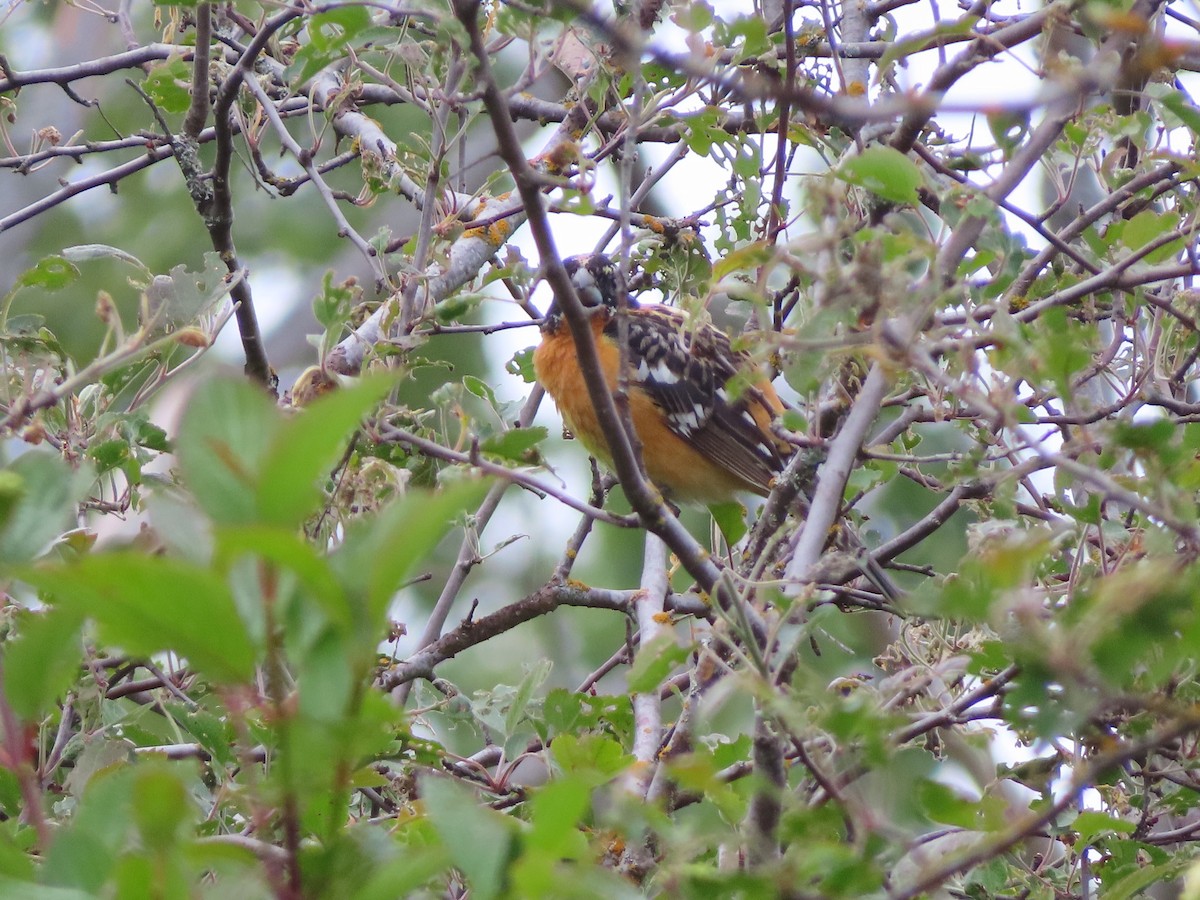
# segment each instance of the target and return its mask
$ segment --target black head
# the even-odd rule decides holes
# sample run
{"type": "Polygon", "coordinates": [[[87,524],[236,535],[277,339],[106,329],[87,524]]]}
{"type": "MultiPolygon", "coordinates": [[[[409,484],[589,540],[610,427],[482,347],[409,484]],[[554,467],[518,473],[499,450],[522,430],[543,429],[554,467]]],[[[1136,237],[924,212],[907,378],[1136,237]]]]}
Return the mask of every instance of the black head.
{"type": "MultiPolygon", "coordinates": [[[[566,271],[584,308],[590,310],[605,307],[611,310],[616,310],[623,290],[620,286],[620,276],[616,265],[611,258],[603,254],[593,254],[570,257],[563,262],[566,271]]],[[[561,324],[562,312],[557,296],[547,312],[543,329],[556,329],[561,324]]],[[[637,306],[631,297],[628,305],[637,306]]]]}

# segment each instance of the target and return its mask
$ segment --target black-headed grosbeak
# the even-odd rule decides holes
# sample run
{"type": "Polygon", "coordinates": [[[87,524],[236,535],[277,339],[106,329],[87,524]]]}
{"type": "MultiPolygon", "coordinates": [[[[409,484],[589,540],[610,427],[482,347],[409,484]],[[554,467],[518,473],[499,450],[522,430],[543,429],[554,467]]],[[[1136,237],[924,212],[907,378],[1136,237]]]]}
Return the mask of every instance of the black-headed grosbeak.
{"type": "MultiPolygon", "coordinates": [[[[769,380],[763,377],[739,396],[732,395],[729,382],[751,364],[747,355],[733,350],[728,337],[710,324],[690,325],[681,311],[660,305],[640,305],[630,297],[627,309],[627,379],[631,419],[638,438],[647,475],[662,492],[679,501],[708,503],[730,501],[737,492],[748,491],[765,496],[792,448],[771,432],[771,423],[784,408],[769,380]]],[[[555,401],[567,425],[595,457],[611,465],[611,454],[597,420],[578,361],[574,340],[557,300],[553,301],[541,327],[542,340],[533,357],[537,378],[555,401]]],[[[598,254],[564,261],[582,305],[591,313],[591,329],[609,390],[617,388],[620,351],[618,340],[618,274],[610,258],[598,254]]]]}

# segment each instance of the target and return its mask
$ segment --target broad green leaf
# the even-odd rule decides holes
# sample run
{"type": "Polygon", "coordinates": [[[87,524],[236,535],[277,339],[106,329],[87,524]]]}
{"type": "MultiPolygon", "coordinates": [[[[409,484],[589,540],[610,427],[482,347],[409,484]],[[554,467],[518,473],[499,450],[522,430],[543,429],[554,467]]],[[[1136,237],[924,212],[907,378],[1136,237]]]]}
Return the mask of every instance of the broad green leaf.
{"type": "Polygon", "coordinates": [[[44,879],[50,885],[80,889],[99,893],[108,880],[131,825],[133,771],[130,765],[117,765],[91,778],[73,815],[57,834],[47,853],[43,869],[44,879]]]}
{"type": "Polygon", "coordinates": [[[480,449],[484,452],[517,462],[528,462],[527,453],[548,437],[548,429],[543,426],[532,426],[524,428],[513,428],[492,436],[481,443],[480,449]]]}
{"type": "Polygon", "coordinates": [[[51,609],[37,613],[29,613],[23,618],[17,638],[6,645],[4,653],[4,688],[11,706],[19,716],[32,720],[44,715],[78,675],[83,652],[80,633],[83,621],[83,616],[73,610],[51,609]]]}
{"type": "Polygon", "coordinates": [[[180,58],[176,58],[167,62],[153,66],[142,84],[146,92],[165,113],[178,114],[186,112],[190,104],[191,65],[180,58]]]}
{"type": "Polygon", "coordinates": [[[35,286],[51,291],[61,290],[76,281],[80,275],[79,270],[62,256],[48,256],[20,275],[16,282],[17,287],[35,286]]]}
{"type": "Polygon", "coordinates": [[[1167,91],[1159,98],[1159,103],[1176,116],[1181,123],[1195,134],[1200,135],[1200,113],[1189,98],[1177,90],[1168,90],[1167,85],[1153,84],[1147,87],[1148,93],[1157,89],[1167,91]]]}
{"type": "Polygon", "coordinates": [[[772,249],[764,241],[757,241],[740,247],[736,250],[724,256],[713,264],[712,273],[713,280],[718,281],[733,272],[750,270],[767,263],[773,255],[772,249]]]}
{"type": "Polygon", "coordinates": [[[361,287],[355,286],[344,282],[335,284],[332,271],[327,271],[323,277],[321,291],[314,299],[312,306],[314,316],[323,328],[338,326],[345,322],[362,291],[361,287]]]}
{"type": "Polygon", "coordinates": [[[1030,124],[1030,117],[1027,111],[1022,110],[1014,111],[1000,109],[990,111],[986,117],[986,121],[993,136],[1000,148],[1009,156],[1013,153],[1028,133],[1030,124]]]}
{"type": "Polygon", "coordinates": [[[178,775],[178,770],[162,765],[151,764],[139,767],[133,784],[132,803],[133,815],[143,842],[149,849],[161,851],[171,847],[181,836],[181,826],[194,817],[195,810],[186,787],[178,775]]]}
{"type": "Polygon", "coordinates": [[[672,21],[680,27],[692,33],[697,33],[709,27],[713,22],[715,17],[713,7],[703,0],[693,0],[685,5],[678,7],[676,12],[671,17],[672,21]]]}
{"type": "MultiPolygon", "coordinates": [[[[1104,900],[1128,900],[1135,897],[1141,898],[1146,896],[1145,889],[1153,885],[1166,885],[1179,876],[1184,867],[1189,861],[1187,857],[1179,856],[1166,863],[1154,865],[1144,865],[1111,886],[1106,886],[1103,891],[1104,900]]],[[[1200,862],[1193,862],[1185,874],[1183,893],[1179,895],[1180,900],[1200,900],[1200,862]]]]}
{"type": "Polygon", "coordinates": [[[519,376],[527,384],[531,384],[537,381],[532,361],[534,350],[530,348],[518,352],[506,363],[505,370],[510,374],[519,376]]]}
{"type": "Polygon", "coordinates": [[[164,333],[192,325],[202,316],[211,314],[229,292],[228,270],[217,253],[204,253],[204,268],[193,272],[183,264],[172,267],[167,275],[154,276],[146,293],[148,312],[152,320],[144,324],[152,326],[157,333],[164,333]]]}
{"type": "Polygon", "coordinates": [[[312,16],[308,21],[308,41],[296,54],[287,71],[287,78],[295,84],[302,84],[323,68],[346,55],[346,49],[360,32],[368,28],[371,23],[369,11],[364,7],[349,4],[312,16]]]}
{"type": "Polygon", "coordinates": [[[422,780],[422,795],[427,813],[456,866],[462,871],[471,889],[472,896],[488,900],[501,894],[505,870],[514,836],[514,821],[481,805],[474,794],[448,778],[428,777],[422,780]]]}
{"type": "Polygon", "coordinates": [[[188,664],[219,682],[241,682],[252,678],[257,655],[226,582],[208,568],[171,557],[147,556],[128,551],[88,556],[75,562],[26,570],[21,577],[50,594],[56,606],[95,620],[105,641],[136,655],[148,656],[168,649],[187,659],[188,664]]]}
{"type": "Polygon", "coordinates": [[[321,482],[335,463],[351,433],[366,414],[389,390],[395,379],[389,375],[365,379],[348,388],[327,393],[297,413],[276,432],[263,458],[259,487],[259,520],[266,524],[298,527],[315,509],[321,496],[321,482]]]}
{"type": "Polygon", "coordinates": [[[922,810],[932,821],[968,829],[978,826],[976,803],[962,796],[960,792],[940,782],[927,779],[922,779],[915,784],[915,793],[922,810]]]}
{"type": "Polygon", "coordinates": [[[92,477],[88,469],[74,470],[58,455],[39,451],[32,451],[22,455],[6,470],[0,472],[0,563],[14,563],[27,562],[46,550],[56,538],[76,524],[77,504],[86,494],[92,477]]]}
{"type": "Polygon", "coordinates": [[[577,843],[578,829],[590,805],[592,785],[584,779],[562,778],[550,782],[536,790],[530,800],[530,820],[533,827],[527,837],[528,845],[537,847],[544,852],[570,858],[577,843]]]}
{"type": "Polygon", "coordinates": [[[477,506],[488,488],[487,481],[470,480],[453,484],[436,492],[413,490],[374,517],[353,523],[347,530],[346,538],[333,557],[334,565],[349,590],[362,592],[367,597],[369,621],[381,626],[392,596],[417,565],[426,559],[462,513],[477,506]]]}
{"type": "MultiPolygon", "coordinates": [[[[299,683],[300,712],[316,721],[334,725],[345,720],[347,709],[359,673],[353,669],[348,659],[347,644],[328,631],[309,648],[300,664],[299,683]]],[[[374,662],[372,658],[363,654],[364,663],[374,662]]]]}
{"type": "Polygon", "coordinates": [[[851,184],[857,185],[886,200],[898,203],[916,204],[918,197],[917,191],[924,183],[918,166],[902,152],[889,147],[875,145],[867,148],[862,153],[845,160],[838,171],[839,177],[851,184]]]}
{"type": "Polygon", "coordinates": [[[242,378],[218,377],[201,383],[189,399],[177,440],[179,462],[188,486],[205,512],[217,523],[248,524],[258,520],[256,500],[262,466],[282,425],[280,412],[263,391],[242,378]]]}
{"type": "Polygon", "coordinates": [[[418,852],[401,852],[397,858],[384,863],[359,886],[354,887],[351,900],[394,900],[399,897],[408,897],[452,865],[447,849],[439,843],[421,845],[418,852]]]}
{"type": "Polygon", "coordinates": [[[214,697],[202,698],[200,707],[191,707],[180,704],[167,704],[174,720],[189,732],[204,749],[208,751],[220,765],[231,765],[235,759],[234,730],[226,715],[226,711],[214,697]]]}
{"type": "Polygon", "coordinates": [[[527,708],[535,693],[547,679],[552,667],[552,661],[543,659],[526,666],[526,672],[521,682],[518,686],[506,713],[505,724],[506,733],[510,735],[514,733],[523,719],[527,708]]]}
{"type": "Polygon", "coordinates": [[[88,891],[65,887],[56,887],[40,884],[25,882],[21,882],[7,878],[0,878],[0,895],[7,900],[95,900],[95,895],[88,891]]]}
{"type": "Polygon", "coordinates": [[[625,753],[620,744],[611,738],[605,736],[586,733],[582,735],[562,734],[552,740],[551,749],[555,762],[565,774],[577,774],[591,776],[597,784],[606,781],[627,768],[633,761],[633,757],[625,753]]]}
{"type": "Polygon", "coordinates": [[[764,53],[770,46],[767,21],[762,15],[740,15],[727,21],[722,17],[714,20],[714,41],[717,45],[734,49],[738,60],[764,53]]]}
{"type": "Polygon", "coordinates": [[[298,577],[334,623],[349,628],[353,623],[345,592],[326,558],[292,529],[253,525],[224,527],[217,531],[215,562],[217,569],[225,570],[242,555],[251,555],[285,569],[298,577]]]}
{"type": "MultiPolygon", "coordinates": [[[[1122,241],[1129,250],[1137,251],[1179,228],[1180,223],[1177,215],[1166,214],[1158,210],[1148,209],[1139,213],[1127,222],[1121,234],[1122,241]]],[[[1164,262],[1172,258],[1183,248],[1185,241],[1184,237],[1179,237],[1144,255],[1145,262],[1155,264],[1164,262]]]]}
{"type": "Polygon", "coordinates": [[[727,544],[733,546],[747,533],[748,529],[746,522],[746,509],[737,501],[709,504],[708,509],[727,544]]]}
{"type": "Polygon", "coordinates": [[[1081,812],[1070,825],[1081,844],[1089,844],[1093,843],[1102,836],[1117,834],[1133,834],[1137,829],[1136,823],[1101,812],[1092,810],[1081,812]]]}

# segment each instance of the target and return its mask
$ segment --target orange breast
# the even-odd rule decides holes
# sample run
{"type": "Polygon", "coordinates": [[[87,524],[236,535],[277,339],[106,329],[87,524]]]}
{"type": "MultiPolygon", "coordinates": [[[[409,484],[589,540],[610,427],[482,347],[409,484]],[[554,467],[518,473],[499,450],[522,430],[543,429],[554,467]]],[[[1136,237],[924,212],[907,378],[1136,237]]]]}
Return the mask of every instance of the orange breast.
{"type": "MultiPolygon", "coordinates": [[[[611,466],[611,456],[591,403],[586,382],[580,369],[570,329],[564,324],[556,333],[544,336],[534,355],[534,367],[537,378],[554,400],[568,427],[593,455],[611,466]]],[[[609,391],[614,390],[617,382],[618,352],[608,341],[598,340],[604,323],[598,316],[592,318],[592,332],[597,344],[601,364],[609,391]]]]}
{"type": "MultiPolygon", "coordinates": [[[[642,446],[642,456],[649,478],[662,490],[678,500],[686,502],[720,502],[731,500],[738,491],[762,492],[758,486],[749,484],[713,463],[668,428],[661,411],[645,393],[633,390],[630,399],[630,412],[635,431],[642,446]]],[[[554,399],[568,427],[594,456],[611,467],[611,453],[597,420],[577,358],[571,333],[565,325],[557,333],[544,336],[534,355],[534,365],[538,380],[554,399]]],[[[605,322],[597,316],[591,324],[607,386],[611,392],[616,389],[619,353],[613,342],[600,337],[605,322]]],[[[769,423],[770,413],[754,403],[751,414],[769,423]]],[[[768,401],[779,402],[768,382],[763,392],[768,401]]]]}

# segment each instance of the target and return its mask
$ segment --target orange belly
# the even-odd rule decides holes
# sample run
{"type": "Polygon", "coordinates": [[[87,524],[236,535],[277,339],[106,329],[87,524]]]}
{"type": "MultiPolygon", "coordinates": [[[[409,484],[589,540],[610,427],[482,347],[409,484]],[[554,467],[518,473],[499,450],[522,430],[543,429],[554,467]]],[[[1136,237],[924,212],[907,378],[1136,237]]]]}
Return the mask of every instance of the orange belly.
{"type": "MultiPolygon", "coordinates": [[[[704,503],[728,501],[739,491],[763,492],[756,486],[748,483],[708,460],[666,426],[661,410],[645,394],[631,390],[630,411],[634,429],[642,446],[642,456],[648,476],[659,489],[679,501],[704,503]]],[[[566,326],[558,334],[546,336],[533,355],[537,379],[554,399],[568,427],[594,456],[611,468],[612,456],[589,397],[587,385],[578,365],[573,340],[566,326]]],[[[611,342],[597,341],[601,365],[608,390],[616,390],[619,352],[611,342]]],[[[598,334],[603,326],[598,318],[593,323],[593,335],[598,334]]]]}

